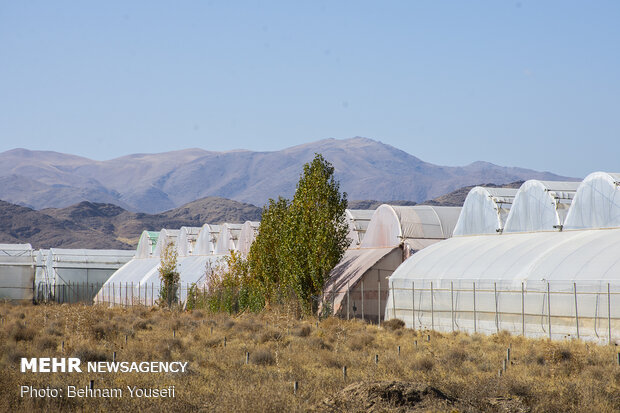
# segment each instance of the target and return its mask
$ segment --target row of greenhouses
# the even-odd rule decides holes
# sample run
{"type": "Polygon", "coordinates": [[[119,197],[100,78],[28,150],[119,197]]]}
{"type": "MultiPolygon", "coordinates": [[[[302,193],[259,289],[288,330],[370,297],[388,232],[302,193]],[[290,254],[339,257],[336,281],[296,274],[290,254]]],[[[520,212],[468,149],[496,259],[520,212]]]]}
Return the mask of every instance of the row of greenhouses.
{"type": "MultiPolygon", "coordinates": [[[[382,205],[375,210],[346,210],[350,245],[326,281],[320,307],[321,313],[360,318],[379,323],[389,318],[401,318],[409,327],[435,329],[492,332],[503,330],[535,336],[563,337],[574,336],[612,341],[618,338],[620,309],[620,174],[596,172],[579,182],[526,181],[518,188],[475,187],[469,193],[462,208],[425,205],[406,206],[382,205]]],[[[0,295],[10,298],[63,297],[62,301],[72,302],[78,284],[94,284],[90,291],[96,302],[114,305],[153,304],[159,295],[159,267],[166,250],[175,253],[181,284],[181,302],[190,285],[202,290],[208,288],[208,280],[226,265],[225,257],[233,251],[246,258],[259,229],[259,223],[248,221],[243,224],[231,223],[142,232],[136,251],[60,250],[34,250],[28,245],[5,245],[0,247],[0,295]]]]}
{"type": "Polygon", "coordinates": [[[381,310],[385,319],[400,318],[410,327],[435,329],[443,331],[496,332],[503,330],[534,337],[565,338],[581,338],[616,343],[620,340],[620,174],[597,172],[590,175],[580,182],[527,181],[518,189],[476,187],[469,192],[451,238],[430,246],[408,258],[390,276],[381,310]]]}

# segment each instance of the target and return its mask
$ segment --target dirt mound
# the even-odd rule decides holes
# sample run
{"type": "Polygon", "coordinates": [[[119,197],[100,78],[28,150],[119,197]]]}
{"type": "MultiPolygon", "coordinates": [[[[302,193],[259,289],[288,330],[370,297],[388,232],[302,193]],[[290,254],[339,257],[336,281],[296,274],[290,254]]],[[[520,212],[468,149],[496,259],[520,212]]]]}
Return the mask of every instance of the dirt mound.
{"type": "Polygon", "coordinates": [[[382,381],[351,384],[336,394],[323,400],[313,410],[325,412],[338,412],[342,411],[361,412],[454,412],[472,412],[525,413],[530,411],[520,398],[500,397],[484,398],[473,405],[464,400],[460,400],[445,393],[438,388],[421,383],[394,381],[382,381]]]}
{"type": "Polygon", "coordinates": [[[324,411],[367,411],[376,412],[381,411],[408,412],[434,410],[449,410],[459,407],[456,399],[452,398],[436,388],[425,384],[393,381],[382,381],[384,382],[361,383],[351,384],[335,395],[324,400],[317,406],[317,410],[324,411]]]}

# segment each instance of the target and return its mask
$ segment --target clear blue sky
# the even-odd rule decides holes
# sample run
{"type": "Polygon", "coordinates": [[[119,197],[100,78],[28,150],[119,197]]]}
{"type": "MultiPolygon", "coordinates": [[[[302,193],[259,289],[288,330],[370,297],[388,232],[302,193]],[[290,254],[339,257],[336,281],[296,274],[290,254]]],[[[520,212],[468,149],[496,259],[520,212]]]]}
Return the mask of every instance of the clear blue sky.
{"type": "Polygon", "coordinates": [[[391,144],[425,160],[443,165],[462,165],[478,160],[581,176],[595,170],[620,171],[620,2],[616,1],[235,1],[0,1],[0,152],[17,147],[65,152],[102,160],[138,152],[159,152],[184,148],[273,150],[325,138],[369,137],[391,144]]]}

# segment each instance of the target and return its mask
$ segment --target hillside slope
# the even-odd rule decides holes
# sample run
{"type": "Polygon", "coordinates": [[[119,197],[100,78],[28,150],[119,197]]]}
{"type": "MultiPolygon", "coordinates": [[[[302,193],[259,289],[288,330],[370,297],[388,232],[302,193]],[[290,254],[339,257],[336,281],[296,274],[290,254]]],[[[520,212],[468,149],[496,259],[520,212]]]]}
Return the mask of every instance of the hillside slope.
{"type": "Polygon", "coordinates": [[[260,219],[261,209],[255,206],[221,198],[211,197],[198,200],[174,209],[158,214],[133,213],[113,204],[95,203],[84,201],[65,208],[50,208],[39,211],[5,202],[0,200],[0,243],[30,243],[36,248],[61,248],[134,249],[142,230],[159,230],[164,227],[177,229],[183,226],[201,226],[205,223],[241,222],[260,219]]]}
{"type": "Polygon", "coordinates": [[[270,198],[280,196],[291,197],[293,193],[304,163],[312,159],[315,153],[320,153],[333,164],[342,190],[347,192],[350,199],[405,200],[419,202],[436,197],[462,187],[483,182],[499,184],[529,179],[560,180],[568,179],[551,173],[511,167],[503,167],[484,162],[477,162],[461,167],[450,167],[431,164],[394,147],[366,138],[353,138],[344,140],[328,139],[271,152],[256,152],[241,150],[225,152],[212,152],[199,149],[192,149],[156,154],[134,154],[106,161],[97,161],[66,154],[18,149],[0,153],[0,199],[39,209],[49,207],[63,207],[84,201],[116,204],[128,210],[153,213],[172,209],[197,199],[213,196],[226,198],[261,206],[270,198]]]}

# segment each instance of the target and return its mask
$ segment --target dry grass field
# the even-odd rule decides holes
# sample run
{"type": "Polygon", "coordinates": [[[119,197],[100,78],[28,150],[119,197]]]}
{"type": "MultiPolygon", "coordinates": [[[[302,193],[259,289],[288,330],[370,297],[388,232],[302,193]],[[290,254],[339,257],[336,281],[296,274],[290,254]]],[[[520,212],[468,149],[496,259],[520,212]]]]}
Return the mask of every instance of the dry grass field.
{"type": "Polygon", "coordinates": [[[394,322],[380,328],[357,321],[322,320],[317,327],[315,319],[297,319],[277,310],[231,317],[225,314],[212,315],[201,311],[175,312],[149,308],[113,309],[75,305],[18,305],[3,302],[0,306],[0,367],[0,410],[5,411],[267,411],[351,411],[546,412],[620,412],[620,369],[616,361],[617,348],[577,342],[554,342],[526,339],[505,333],[491,336],[418,332],[404,329],[394,322]],[[20,357],[78,357],[83,360],[111,360],[114,351],[117,361],[189,361],[188,372],[182,374],[162,373],[20,373],[20,357]],[[176,386],[176,397],[154,399],[132,398],[126,393],[123,398],[20,398],[20,385],[64,388],[68,385],[87,386],[93,379],[96,388],[133,386],[146,387],[176,386]],[[510,347],[511,359],[504,374],[498,375],[510,347]],[[296,380],[298,384],[297,392],[292,391],[296,380]],[[345,365],[347,369],[346,381],[343,376],[345,365]]]}

